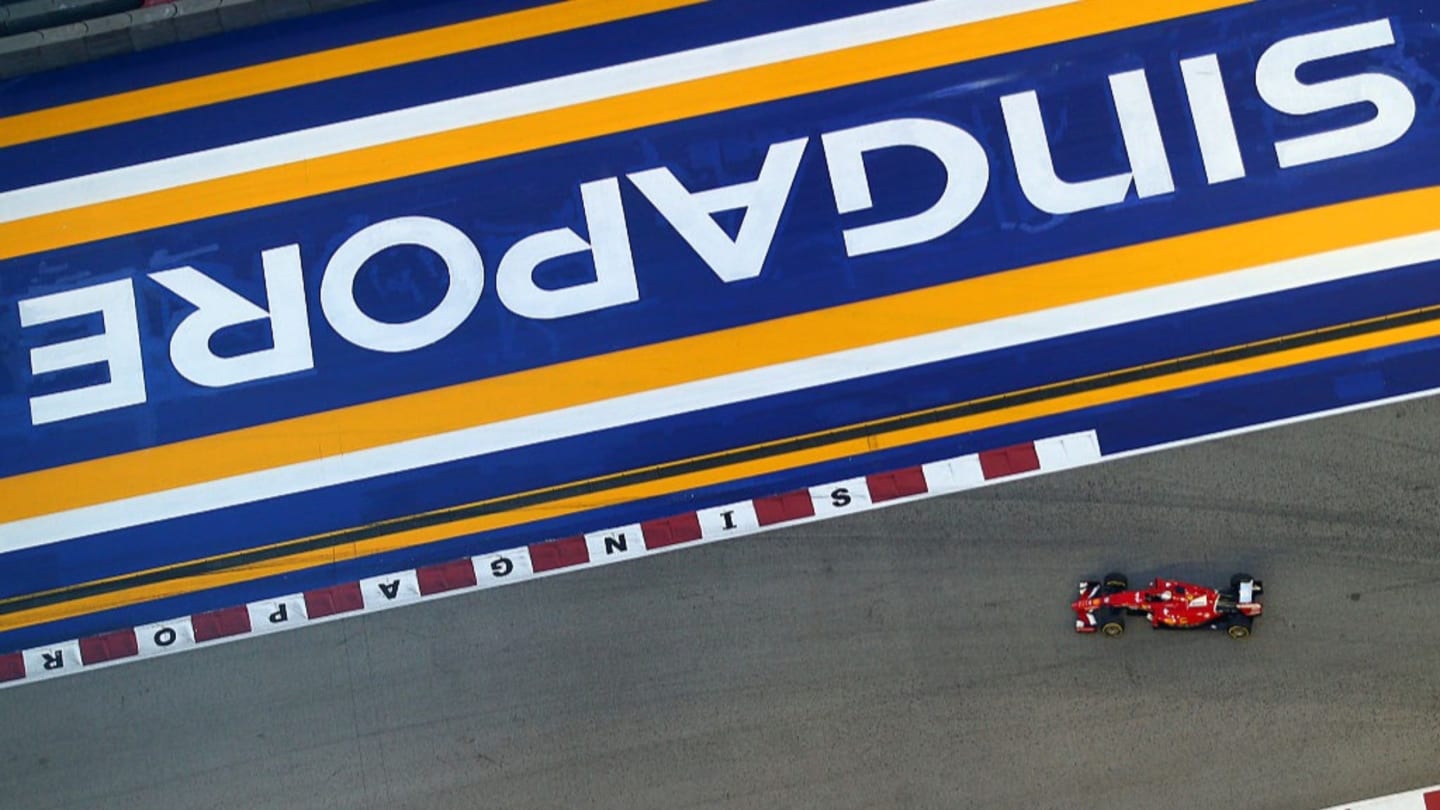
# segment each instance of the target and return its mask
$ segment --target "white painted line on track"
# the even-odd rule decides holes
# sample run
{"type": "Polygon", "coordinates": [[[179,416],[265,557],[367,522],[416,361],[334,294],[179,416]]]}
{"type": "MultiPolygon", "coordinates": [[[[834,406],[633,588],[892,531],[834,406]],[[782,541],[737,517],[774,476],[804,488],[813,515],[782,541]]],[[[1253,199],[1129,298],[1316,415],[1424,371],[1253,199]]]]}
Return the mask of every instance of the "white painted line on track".
{"type": "MultiPolygon", "coordinates": [[[[1105,455],[1095,430],[1039,439],[1033,442],[810,487],[799,492],[718,506],[629,526],[475,556],[468,561],[475,577],[460,586],[423,594],[420,582],[426,571],[455,566],[454,562],[403,571],[299,594],[261,600],[248,605],[109,632],[100,636],[0,654],[0,688],[113,666],[133,660],[216,644],[480,590],[760,533],[955,492],[1356,411],[1440,395],[1440,387],[1402,395],[1105,455]],[[243,617],[244,630],[197,640],[196,622],[220,614],[243,617]],[[98,639],[112,639],[132,634],[118,657],[104,657],[106,646],[93,643],[98,639]],[[628,541],[621,548],[603,538],[625,532],[628,541]],[[100,650],[101,660],[86,660],[85,649],[100,650]],[[838,498],[840,488],[853,497],[838,498]],[[641,543],[630,535],[638,529],[641,543]]],[[[1440,810],[1440,786],[1336,807],[1328,810],[1440,810]]]]}
{"type": "Polygon", "coordinates": [[[1329,810],[1440,810],[1440,783],[1427,788],[1366,800],[1339,805],[1326,809],[1329,810]]]}
{"type": "Polygon", "coordinates": [[[90,535],[428,467],[541,443],[963,357],[1268,294],[1440,260],[1440,231],[1432,231],[1182,282],[755,369],[407,441],[0,524],[0,554],[90,535]]]}

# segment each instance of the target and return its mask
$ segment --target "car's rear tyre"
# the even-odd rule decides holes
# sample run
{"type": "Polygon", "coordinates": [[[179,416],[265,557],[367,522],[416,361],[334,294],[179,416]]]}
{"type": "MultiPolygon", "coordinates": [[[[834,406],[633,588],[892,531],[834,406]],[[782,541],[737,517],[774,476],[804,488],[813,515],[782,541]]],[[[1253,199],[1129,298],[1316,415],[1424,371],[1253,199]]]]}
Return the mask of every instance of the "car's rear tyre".
{"type": "Polygon", "coordinates": [[[1123,591],[1128,588],[1128,578],[1122,573],[1116,572],[1112,572],[1105,575],[1103,582],[1104,587],[1106,591],[1111,593],[1123,591]]]}
{"type": "Polygon", "coordinates": [[[1230,578],[1230,587],[1231,591],[1239,591],[1241,582],[1249,581],[1258,595],[1262,588],[1259,580],[1247,574],[1237,574],[1230,578]]]}

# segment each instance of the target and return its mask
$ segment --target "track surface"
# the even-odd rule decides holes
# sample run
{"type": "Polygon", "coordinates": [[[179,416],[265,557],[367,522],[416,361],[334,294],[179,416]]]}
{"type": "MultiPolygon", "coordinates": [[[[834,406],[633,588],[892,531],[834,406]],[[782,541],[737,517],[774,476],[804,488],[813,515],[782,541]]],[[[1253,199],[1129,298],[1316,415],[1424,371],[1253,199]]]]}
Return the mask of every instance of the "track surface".
{"type": "Polygon", "coordinates": [[[1440,400],[1429,400],[1304,424],[630,563],[5,691],[0,702],[0,808],[208,808],[749,807],[1145,808],[1172,804],[1306,810],[1436,782],[1440,759],[1440,400]],[[1247,643],[1212,634],[1155,633],[1138,624],[1120,641],[1073,635],[1065,607],[1077,576],[1125,568],[1134,581],[1160,573],[1219,580],[1242,568],[1266,579],[1267,616],[1247,643]]]}

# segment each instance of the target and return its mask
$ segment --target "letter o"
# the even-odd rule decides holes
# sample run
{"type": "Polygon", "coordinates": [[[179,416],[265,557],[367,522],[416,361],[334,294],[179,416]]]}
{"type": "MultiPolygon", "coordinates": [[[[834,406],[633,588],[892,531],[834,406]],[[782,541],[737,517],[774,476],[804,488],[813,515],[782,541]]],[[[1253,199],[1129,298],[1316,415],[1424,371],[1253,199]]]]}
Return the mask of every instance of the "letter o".
{"type": "Polygon", "coordinates": [[[448,223],[428,217],[410,216],[381,221],[366,227],[345,240],[330,258],[321,281],[320,300],[326,319],[339,335],[354,345],[375,351],[393,353],[415,350],[433,344],[450,334],[471,314],[484,288],[483,262],[475,245],[464,233],[448,223]],[[386,248],[410,244],[425,248],[439,256],[446,266],[449,277],[448,288],[442,301],[426,314],[407,322],[391,323],[376,320],[362,311],[354,298],[354,282],[365,262],[386,248]]]}
{"type": "Polygon", "coordinates": [[[163,627],[154,632],[153,641],[157,646],[164,647],[172,645],[177,639],[177,635],[175,630],[169,627],[163,627]]]}

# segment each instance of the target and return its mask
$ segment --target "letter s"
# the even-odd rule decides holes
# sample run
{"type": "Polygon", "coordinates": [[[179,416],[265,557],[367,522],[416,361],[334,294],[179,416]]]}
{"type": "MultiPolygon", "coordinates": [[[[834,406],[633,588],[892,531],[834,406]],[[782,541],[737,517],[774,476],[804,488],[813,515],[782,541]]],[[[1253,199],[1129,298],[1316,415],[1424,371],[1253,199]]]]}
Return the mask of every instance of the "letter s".
{"type": "Polygon", "coordinates": [[[1376,109],[1375,117],[1363,123],[1275,143],[1279,166],[1287,168],[1375,150],[1396,141],[1408,131],[1415,120],[1416,102],[1410,90],[1395,77],[1373,72],[1308,84],[1300,82],[1295,73],[1302,65],[1327,58],[1396,44],[1389,19],[1385,19],[1284,39],[1264,51],[1257,64],[1256,85],[1263,100],[1277,111],[1298,116],[1332,110],[1359,103],[1371,103],[1376,109]]]}

